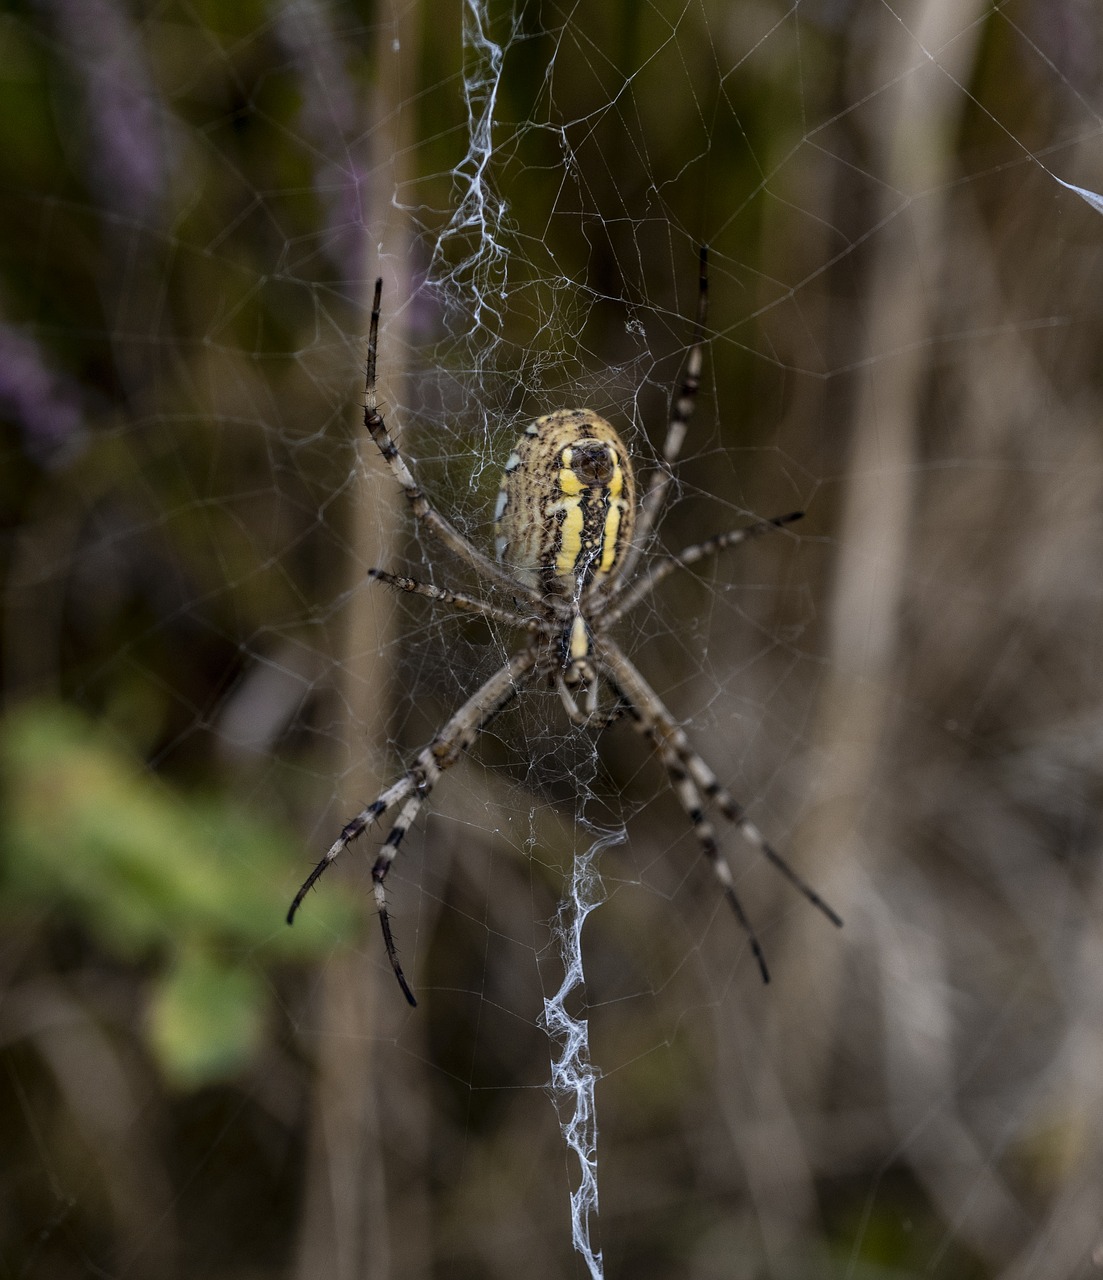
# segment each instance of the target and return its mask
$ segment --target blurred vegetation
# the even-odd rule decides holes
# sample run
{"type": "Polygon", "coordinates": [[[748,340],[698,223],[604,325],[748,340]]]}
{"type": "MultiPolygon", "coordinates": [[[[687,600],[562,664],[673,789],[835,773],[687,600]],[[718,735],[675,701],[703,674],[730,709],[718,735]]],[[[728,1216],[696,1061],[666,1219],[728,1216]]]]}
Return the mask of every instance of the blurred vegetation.
{"type": "MultiPolygon", "coordinates": [[[[566,1167],[550,1101],[541,998],[559,982],[546,934],[581,822],[628,822],[629,844],[606,857],[609,901],[587,924],[594,1061],[599,1064],[601,1239],[609,1276],[1076,1279],[1098,1270],[1103,1233],[1100,765],[1103,221],[1050,175],[1098,190],[1103,33],[1081,0],[814,4],[491,5],[484,33],[504,49],[486,190],[505,201],[489,244],[456,217],[472,173],[465,88],[484,70],[465,6],[384,8],[345,0],[256,0],[236,5],[50,0],[0,13],[0,568],[3,572],[0,839],[0,1277],[562,1276],[572,1271],[566,1167]],[[421,1004],[410,1013],[386,973],[361,851],[327,876],[289,930],[287,903],[360,794],[427,738],[467,673],[500,657],[481,625],[436,624],[411,604],[402,641],[347,623],[372,557],[355,518],[375,465],[357,427],[367,287],[382,269],[407,281],[387,297],[388,403],[431,494],[479,537],[516,421],[576,395],[625,424],[645,463],[655,457],[686,342],[700,241],[714,264],[706,387],[663,539],[672,548],[747,516],[807,508],[802,534],[668,588],[626,635],[706,756],[848,921],[840,939],[724,838],[775,970],[765,992],[644,746],[615,728],[600,764],[543,702],[503,723],[439,791],[392,876],[396,926],[421,1004]],[[388,722],[381,746],[358,709],[366,696],[388,722]]],[[[385,543],[389,519],[382,498],[366,514],[385,543]]]]}
{"type": "Polygon", "coordinates": [[[0,748],[5,780],[6,851],[4,901],[16,917],[52,911],[83,929],[106,958],[148,969],[152,982],[148,1043],[170,1083],[194,1087],[240,1073],[257,1051],[270,998],[262,973],[285,963],[319,957],[350,934],[351,916],[331,900],[294,930],[278,928],[286,908],[279,874],[297,853],[286,831],[261,822],[231,798],[213,793],[206,801],[193,787],[185,798],[168,790],[110,734],[63,704],[31,703],[6,716],[0,748]]]}

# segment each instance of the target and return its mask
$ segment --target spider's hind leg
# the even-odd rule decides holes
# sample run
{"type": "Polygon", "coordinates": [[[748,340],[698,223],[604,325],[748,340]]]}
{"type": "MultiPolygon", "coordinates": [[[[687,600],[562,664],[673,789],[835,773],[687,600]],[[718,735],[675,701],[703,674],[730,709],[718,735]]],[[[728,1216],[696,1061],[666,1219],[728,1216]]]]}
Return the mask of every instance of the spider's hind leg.
{"type": "Polygon", "coordinates": [[[713,800],[725,817],[735,825],[742,836],[784,876],[792,885],[836,927],[843,928],[843,920],[805,879],[775,850],[755,824],[747,817],[745,809],[721,786],[709,767],[687,744],[687,750],[678,754],[688,770],[695,776],[695,780],[709,800],[713,800]]]}
{"type": "Polygon", "coordinates": [[[769,983],[770,977],[763,950],[736,892],[731,871],[719,847],[714,826],[704,814],[704,801],[695,782],[683,765],[677,753],[664,743],[657,730],[636,716],[636,727],[651,740],[667,772],[673,790],[692,826],[695,835],[737,920],[746,934],[764,983],[769,983]]]}
{"type": "Polygon", "coordinates": [[[711,800],[738,829],[741,835],[838,928],[843,920],[797,872],[778,854],[721,784],[705,761],[694,751],[686,735],[637,669],[609,637],[603,636],[595,642],[595,653],[599,664],[629,710],[641,732],[651,740],[671,780],[671,784],[717,874],[736,915],[750,936],[765,980],[769,976],[741,905],[735,896],[729,868],[717,849],[714,831],[703,814],[704,802],[711,800]]]}

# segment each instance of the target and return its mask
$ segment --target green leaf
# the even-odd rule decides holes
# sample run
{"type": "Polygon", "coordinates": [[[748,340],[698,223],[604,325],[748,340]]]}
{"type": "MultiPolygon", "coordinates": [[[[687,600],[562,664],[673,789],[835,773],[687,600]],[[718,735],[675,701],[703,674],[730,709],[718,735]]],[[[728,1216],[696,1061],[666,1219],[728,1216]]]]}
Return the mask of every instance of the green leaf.
{"type": "Polygon", "coordinates": [[[166,1078],[179,1087],[190,1089],[231,1077],[246,1067],[261,1043],[267,995],[265,988],[256,972],[228,965],[201,950],[185,949],[172,969],[155,984],[149,1028],[151,1046],[166,1078]]]}
{"type": "Polygon", "coordinates": [[[4,781],[4,860],[0,882],[0,910],[67,911],[108,955],[153,966],[153,1007],[149,1030],[152,1050],[170,1080],[187,1088],[237,1072],[249,1061],[261,1038],[269,996],[265,968],[289,960],[323,956],[353,934],[358,912],[338,894],[319,895],[291,929],[285,923],[291,888],[301,877],[305,853],[289,833],[259,820],[230,798],[184,794],[147,768],[114,731],[61,704],[44,702],[24,706],[0,721],[0,768],[4,781]]]}
{"type": "Polygon", "coordinates": [[[352,928],[353,913],[336,894],[320,898],[292,930],[284,925],[294,867],[304,863],[304,854],[288,834],[256,819],[235,802],[215,796],[184,796],[146,768],[111,732],[68,707],[41,702],[20,709],[0,724],[0,758],[6,779],[7,849],[6,878],[16,894],[43,904],[67,903],[107,949],[131,958],[159,946],[204,936],[209,943],[259,949],[265,958],[306,957],[326,951],[352,928]]]}

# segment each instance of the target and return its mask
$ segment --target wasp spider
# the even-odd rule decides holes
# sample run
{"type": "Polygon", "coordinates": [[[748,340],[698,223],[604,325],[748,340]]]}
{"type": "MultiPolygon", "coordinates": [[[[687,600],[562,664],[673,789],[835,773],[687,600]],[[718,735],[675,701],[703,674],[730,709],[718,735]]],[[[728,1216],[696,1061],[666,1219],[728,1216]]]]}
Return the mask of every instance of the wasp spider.
{"type": "Polygon", "coordinates": [[[742,906],[704,805],[709,801],[818,909],[838,927],[842,920],[776,852],[694,749],[670,712],[609,634],[615,623],[672,572],[800,518],[797,512],[718,534],[634,573],[666,499],[699,387],[707,296],[707,257],[702,248],[697,321],[684,375],[673,405],[661,462],[638,502],[631,458],[615,428],[590,409],[560,409],[529,424],[506,463],[495,513],[496,561],[485,556],[436,511],[417,485],[377,406],[376,359],[382,281],[376,282],[369,334],[364,424],[408,499],[416,521],[498,595],[495,603],[375,569],[369,575],[393,587],[528,633],[526,642],[455,713],[395,781],[348,823],[300,888],[287,914],[289,923],[320,874],[374,820],[395,807],[398,814],[372,866],[373,889],[388,958],[407,1001],[417,1004],[397,956],[386,904],[384,884],[401,842],[440,777],[474,742],[487,723],[525,689],[543,681],[557,688],[570,720],[604,727],[623,711],[650,740],[730,906],[748,938],[764,981],[770,980],[763,953],[742,906]],[[612,713],[597,717],[599,684],[609,686],[615,703],[612,713]]]}

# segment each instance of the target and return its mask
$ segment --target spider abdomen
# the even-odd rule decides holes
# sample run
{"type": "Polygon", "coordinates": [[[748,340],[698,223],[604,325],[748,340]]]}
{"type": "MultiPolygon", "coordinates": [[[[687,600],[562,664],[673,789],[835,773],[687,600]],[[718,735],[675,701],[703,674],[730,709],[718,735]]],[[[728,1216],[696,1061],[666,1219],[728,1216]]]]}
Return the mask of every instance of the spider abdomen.
{"type": "Polygon", "coordinates": [[[540,592],[575,599],[590,582],[604,580],[618,571],[632,538],[635,518],[635,483],[631,463],[621,438],[611,424],[589,409],[559,410],[533,421],[521,436],[505,466],[495,514],[495,543],[498,560],[522,583],[540,592]]]}

